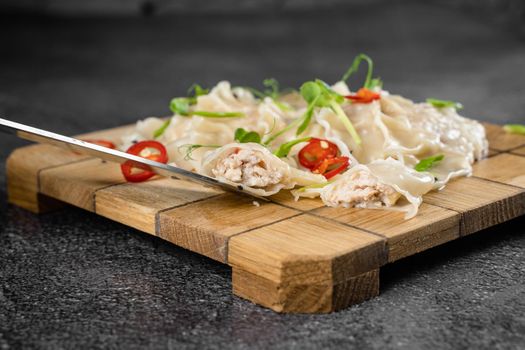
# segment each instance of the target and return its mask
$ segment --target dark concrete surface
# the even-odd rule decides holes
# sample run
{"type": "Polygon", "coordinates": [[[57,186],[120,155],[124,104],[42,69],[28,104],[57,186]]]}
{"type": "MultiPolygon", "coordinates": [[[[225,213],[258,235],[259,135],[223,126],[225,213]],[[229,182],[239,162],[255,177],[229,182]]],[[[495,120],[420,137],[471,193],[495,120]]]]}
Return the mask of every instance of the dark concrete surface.
{"type": "MultiPolygon", "coordinates": [[[[380,297],[331,315],[279,315],[231,295],[231,272],[227,267],[124,226],[74,208],[38,217],[6,203],[4,164],[8,153],[24,143],[0,134],[0,349],[36,348],[47,349],[102,348],[298,348],[519,349],[525,349],[525,216],[510,222],[382,268],[380,297]]],[[[395,2],[387,6],[358,7],[354,11],[270,16],[165,17],[145,19],[84,19],[0,18],[0,115],[55,131],[70,134],[112,127],[152,115],[166,115],[169,98],[183,93],[195,81],[209,85],[226,78],[240,85],[255,85],[268,76],[275,76],[285,85],[296,86],[302,81],[317,76],[333,82],[344,71],[355,54],[362,51],[372,55],[387,89],[421,100],[429,96],[462,101],[465,115],[494,122],[525,122],[525,44],[511,33],[486,24],[483,20],[431,6],[395,2]]]]}

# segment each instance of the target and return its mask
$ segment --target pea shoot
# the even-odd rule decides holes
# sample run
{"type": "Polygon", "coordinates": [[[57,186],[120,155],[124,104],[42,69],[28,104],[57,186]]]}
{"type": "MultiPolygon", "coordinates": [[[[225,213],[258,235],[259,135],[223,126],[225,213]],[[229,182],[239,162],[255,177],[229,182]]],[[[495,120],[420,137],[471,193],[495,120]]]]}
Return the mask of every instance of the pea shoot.
{"type": "Polygon", "coordinates": [[[261,143],[261,137],[257,132],[253,131],[248,131],[242,128],[239,128],[235,130],[234,136],[234,140],[240,143],[247,143],[251,142],[256,143],[261,143]]]}
{"type": "Polygon", "coordinates": [[[444,155],[440,154],[423,159],[416,164],[414,168],[416,171],[420,172],[424,172],[434,167],[438,164],[444,159],[444,155]]]}
{"type": "Polygon", "coordinates": [[[518,134],[525,135],[525,125],[517,124],[508,124],[503,126],[503,129],[508,133],[518,134]]]}
{"type": "Polygon", "coordinates": [[[317,79],[314,81],[305,82],[301,87],[300,92],[302,96],[308,104],[307,109],[303,117],[302,123],[297,130],[298,135],[305,131],[311,121],[315,107],[322,108],[330,108],[336,115],[343,124],[357,145],[361,144],[361,139],[353,125],[341,107],[341,104],[345,101],[344,97],[334,91],[322,80],[317,79]]]}
{"type": "Polygon", "coordinates": [[[428,98],[427,97],[426,102],[432,105],[433,107],[438,108],[453,108],[457,110],[463,109],[463,105],[461,103],[452,101],[436,99],[434,98],[428,98]]]}
{"type": "Polygon", "coordinates": [[[340,81],[346,82],[352,75],[358,71],[360,66],[361,62],[365,61],[368,65],[368,69],[363,87],[368,89],[372,89],[375,87],[382,87],[382,81],[378,78],[372,79],[373,69],[374,65],[372,59],[368,55],[361,53],[355,57],[351,65],[342,77],[340,81]]]}
{"type": "Polygon", "coordinates": [[[192,156],[193,151],[200,148],[219,148],[222,146],[218,145],[211,145],[193,144],[185,144],[178,147],[179,152],[181,148],[186,148],[184,159],[185,160],[195,160],[192,156]]]}
{"type": "Polygon", "coordinates": [[[197,97],[208,94],[210,90],[202,88],[199,84],[195,84],[190,87],[189,92],[192,93],[193,91],[193,96],[185,97],[173,98],[170,103],[170,110],[175,114],[183,116],[188,116],[195,115],[203,117],[212,118],[228,118],[245,117],[244,113],[240,112],[221,112],[199,111],[193,111],[189,108],[197,103],[197,97]]]}
{"type": "Polygon", "coordinates": [[[169,118],[163,123],[161,127],[154,131],[153,137],[156,139],[163,135],[169,126],[171,122],[171,118],[169,118]]]}
{"type": "Polygon", "coordinates": [[[298,144],[303,142],[307,142],[311,140],[311,137],[306,137],[304,138],[299,138],[283,144],[275,151],[274,150],[274,155],[275,155],[280,158],[288,156],[289,153],[293,147],[294,146],[298,144]]]}

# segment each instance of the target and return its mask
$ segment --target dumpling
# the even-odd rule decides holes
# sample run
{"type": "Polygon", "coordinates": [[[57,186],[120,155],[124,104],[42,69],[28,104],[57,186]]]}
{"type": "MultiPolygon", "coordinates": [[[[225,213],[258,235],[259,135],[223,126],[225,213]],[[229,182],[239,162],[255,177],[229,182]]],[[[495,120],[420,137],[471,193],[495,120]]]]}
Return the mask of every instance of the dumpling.
{"type": "Polygon", "coordinates": [[[377,160],[367,165],[356,165],[327,186],[302,190],[294,191],[294,195],[311,197],[319,195],[325,205],[333,207],[353,207],[375,209],[386,209],[406,212],[405,219],[411,218],[415,216],[422,201],[422,195],[433,189],[434,183],[434,177],[427,173],[420,173],[391,158],[384,160],[377,160]]]}
{"type": "Polygon", "coordinates": [[[200,171],[205,175],[215,178],[222,182],[241,187],[248,192],[261,196],[269,196],[278,192],[282,189],[293,189],[296,185],[303,186],[308,186],[314,184],[326,183],[326,179],[322,175],[314,174],[291,167],[285,162],[273,154],[265,147],[259,144],[253,143],[231,143],[220,148],[212,152],[205,157],[200,171]]]}

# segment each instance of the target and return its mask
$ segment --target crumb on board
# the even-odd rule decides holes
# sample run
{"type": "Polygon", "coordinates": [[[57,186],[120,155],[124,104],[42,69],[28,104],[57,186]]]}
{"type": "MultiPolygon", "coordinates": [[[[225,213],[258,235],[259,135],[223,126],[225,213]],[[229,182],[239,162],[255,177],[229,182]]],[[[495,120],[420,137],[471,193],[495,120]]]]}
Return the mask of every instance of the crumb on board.
{"type": "Polygon", "coordinates": [[[260,203],[257,201],[253,201],[252,204],[257,207],[260,207],[260,203]]]}

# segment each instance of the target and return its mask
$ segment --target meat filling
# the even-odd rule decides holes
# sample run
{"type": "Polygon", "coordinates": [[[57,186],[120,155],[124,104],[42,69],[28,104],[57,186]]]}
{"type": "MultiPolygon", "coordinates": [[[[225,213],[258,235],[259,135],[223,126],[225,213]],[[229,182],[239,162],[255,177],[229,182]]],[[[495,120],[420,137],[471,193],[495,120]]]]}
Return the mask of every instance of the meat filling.
{"type": "Polygon", "coordinates": [[[237,152],[229,155],[218,162],[215,168],[211,170],[215,177],[222,177],[232,182],[242,184],[249,187],[256,187],[263,188],[272,185],[278,184],[283,179],[283,174],[277,169],[272,168],[269,164],[265,162],[261,153],[253,150],[241,149],[237,152]]]}
{"type": "Polygon", "coordinates": [[[394,205],[401,195],[391,186],[379,182],[377,178],[365,171],[356,171],[355,173],[341,179],[330,191],[326,191],[323,195],[323,201],[330,206],[357,207],[365,208],[378,207],[389,207],[394,205]]]}

